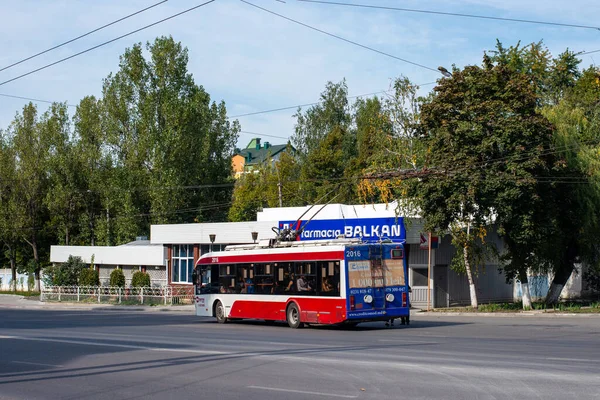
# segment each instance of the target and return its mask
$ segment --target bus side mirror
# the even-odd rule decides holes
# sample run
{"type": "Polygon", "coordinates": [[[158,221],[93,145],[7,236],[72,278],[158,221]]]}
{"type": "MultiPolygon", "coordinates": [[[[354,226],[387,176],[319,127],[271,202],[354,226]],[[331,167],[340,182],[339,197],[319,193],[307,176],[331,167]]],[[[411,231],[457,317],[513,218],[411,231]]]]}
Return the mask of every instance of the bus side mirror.
{"type": "Polygon", "coordinates": [[[192,273],[192,281],[194,285],[197,285],[198,283],[198,273],[197,269],[194,269],[192,273]]]}

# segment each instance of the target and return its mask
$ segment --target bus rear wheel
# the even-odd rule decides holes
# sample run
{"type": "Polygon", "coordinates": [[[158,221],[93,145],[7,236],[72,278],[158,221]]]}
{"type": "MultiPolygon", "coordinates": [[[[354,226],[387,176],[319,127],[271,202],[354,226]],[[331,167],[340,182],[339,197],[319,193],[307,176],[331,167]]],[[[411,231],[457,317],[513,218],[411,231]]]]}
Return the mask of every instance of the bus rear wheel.
{"type": "Polygon", "coordinates": [[[228,321],[225,315],[225,309],[221,301],[217,301],[214,312],[217,320],[217,322],[222,324],[228,321]]]}
{"type": "Polygon", "coordinates": [[[300,314],[298,308],[298,307],[295,303],[291,303],[288,307],[287,309],[286,316],[287,322],[290,327],[295,329],[303,327],[303,323],[300,320],[300,314]]]}

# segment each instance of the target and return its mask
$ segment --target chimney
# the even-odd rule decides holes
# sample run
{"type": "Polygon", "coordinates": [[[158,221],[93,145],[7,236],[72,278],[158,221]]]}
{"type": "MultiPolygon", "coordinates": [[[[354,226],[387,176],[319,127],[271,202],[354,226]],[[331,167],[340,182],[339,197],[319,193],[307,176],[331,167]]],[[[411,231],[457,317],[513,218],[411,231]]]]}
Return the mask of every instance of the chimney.
{"type": "Polygon", "coordinates": [[[261,140],[260,138],[256,138],[256,150],[260,150],[261,148],[261,143],[260,145],[261,140]]]}
{"type": "Polygon", "coordinates": [[[265,142],[264,145],[264,149],[267,149],[271,147],[269,146],[271,146],[269,142],[265,142]]]}

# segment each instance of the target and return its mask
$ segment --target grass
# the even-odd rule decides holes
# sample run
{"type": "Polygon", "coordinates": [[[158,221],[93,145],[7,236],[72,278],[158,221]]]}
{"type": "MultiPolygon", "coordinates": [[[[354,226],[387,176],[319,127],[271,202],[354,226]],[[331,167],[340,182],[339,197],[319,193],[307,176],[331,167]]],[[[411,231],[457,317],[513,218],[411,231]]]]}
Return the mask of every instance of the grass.
{"type": "Polygon", "coordinates": [[[0,293],[1,294],[18,295],[28,297],[33,297],[38,296],[41,294],[39,292],[31,291],[10,291],[2,290],[0,293]]]}
{"type": "MultiPolygon", "coordinates": [[[[600,302],[581,301],[583,302],[565,302],[552,306],[548,306],[544,303],[533,303],[530,310],[548,313],[600,313],[600,302]]],[[[524,311],[521,301],[515,303],[492,303],[479,305],[478,309],[474,309],[471,307],[462,307],[440,308],[432,310],[435,312],[460,312],[483,313],[512,313],[516,313],[524,311]]]]}

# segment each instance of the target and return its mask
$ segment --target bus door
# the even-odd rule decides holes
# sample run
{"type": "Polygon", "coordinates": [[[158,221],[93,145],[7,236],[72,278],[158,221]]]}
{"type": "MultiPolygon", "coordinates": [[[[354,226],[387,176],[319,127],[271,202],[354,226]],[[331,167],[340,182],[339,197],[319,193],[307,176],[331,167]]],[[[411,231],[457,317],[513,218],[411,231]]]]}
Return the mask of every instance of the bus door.
{"type": "Polygon", "coordinates": [[[377,244],[369,246],[369,258],[371,277],[371,284],[373,300],[372,306],[376,309],[385,309],[386,305],[386,301],[385,297],[386,293],[385,288],[385,269],[384,267],[382,245],[377,244]]]}

